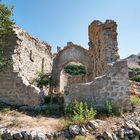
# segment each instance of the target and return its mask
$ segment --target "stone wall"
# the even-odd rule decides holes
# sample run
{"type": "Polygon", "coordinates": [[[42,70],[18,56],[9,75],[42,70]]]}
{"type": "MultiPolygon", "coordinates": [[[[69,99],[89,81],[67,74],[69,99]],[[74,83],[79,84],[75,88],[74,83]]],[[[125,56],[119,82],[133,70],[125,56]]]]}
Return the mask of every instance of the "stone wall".
{"type": "Polygon", "coordinates": [[[60,91],[63,92],[64,92],[64,90],[65,86],[70,85],[76,83],[84,83],[88,82],[89,78],[88,79],[87,75],[84,75],[74,76],[67,73],[65,73],[62,69],[60,77],[60,91]]]}
{"type": "Polygon", "coordinates": [[[89,52],[93,62],[94,66],[93,71],[94,77],[100,76],[101,75],[105,72],[107,65],[107,63],[115,62],[118,58],[119,59],[117,43],[117,34],[116,29],[117,31],[117,26],[116,22],[115,22],[111,20],[106,20],[105,24],[97,20],[95,20],[90,24],[88,29],[89,39],[89,52]]]}
{"type": "Polygon", "coordinates": [[[42,103],[43,103],[44,99],[43,98],[43,94],[40,89],[30,84],[29,83],[24,77],[17,72],[13,72],[13,68],[12,67],[2,72],[0,72],[0,102],[4,102],[8,104],[17,105],[24,105],[33,106],[38,105],[42,103]]]}
{"type": "Polygon", "coordinates": [[[86,100],[91,101],[93,98],[96,109],[97,108],[103,108],[107,100],[112,100],[113,104],[117,107],[130,110],[128,109],[132,108],[130,106],[130,96],[128,90],[129,85],[128,74],[127,62],[125,61],[119,61],[117,62],[109,68],[105,75],[98,77],[95,78],[95,80],[89,83],[77,84],[70,85],[66,87],[65,86],[65,91],[64,96],[65,104],[69,104],[70,103],[74,100],[84,101],[86,100]]]}
{"type": "Polygon", "coordinates": [[[80,46],[74,44],[70,44],[67,46],[62,50],[58,52],[58,53],[53,60],[53,67],[52,72],[53,80],[55,84],[54,90],[58,92],[60,92],[60,87],[61,87],[60,83],[61,83],[60,79],[61,73],[64,67],[65,66],[71,62],[78,62],[84,65],[86,69],[86,73],[87,81],[92,81],[93,77],[92,74],[93,70],[93,66],[88,50],[87,50],[80,46]]]}
{"type": "Polygon", "coordinates": [[[83,75],[75,76],[69,75],[68,78],[68,85],[76,83],[84,83],[88,82],[88,80],[86,76],[87,75],[83,75]]]}
{"type": "Polygon", "coordinates": [[[46,43],[42,42],[37,39],[32,38],[28,33],[21,29],[17,27],[14,28],[15,33],[15,37],[9,38],[9,41],[11,38],[10,44],[4,47],[4,51],[7,57],[12,55],[13,65],[7,69],[5,69],[2,71],[0,71],[0,100],[9,104],[23,105],[34,106],[42,103],[43,101],[43,93],[36,87],[30,84],[35,76],[36,78],[36,73],[39,71],[43,71],[46,73],[50,73],[52,69],[52,60],[50,50],[50,46],[46,43]]]}
{"type": "Polygon", "coordinates": [[[15,30],[17,37],[17,41],[16,39],[17,45],[14,50],[14,54],[12,55],[14,63],[13,68],[14,66],[14,71],[18,71],[19,72],[30,82],[32,82],[33,78],[35,78],[37,72],[39,72],[43,71],[46,73],[50,73],[52,69],[52,61],[51,48],[48,44],[37,39],[33,38],[25,31],[17,27],[16,26],[15,30]]]}

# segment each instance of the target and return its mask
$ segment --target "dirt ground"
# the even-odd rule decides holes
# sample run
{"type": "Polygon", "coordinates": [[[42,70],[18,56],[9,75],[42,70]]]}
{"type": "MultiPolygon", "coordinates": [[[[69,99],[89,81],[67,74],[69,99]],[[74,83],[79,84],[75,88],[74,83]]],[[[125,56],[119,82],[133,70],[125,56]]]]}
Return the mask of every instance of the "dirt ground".
{"type": "MultiPolygon", "coordinates": [[[[9,128],[13,130],[33,130],[37,130],[43,132],[50,132],[59,131],[63,129],[67,124],[63,117],[50,117],[44,116],[40,114],[35,116],[30,114],[30,115],[26,112],[21,112],[15,109],[5,108],[1,110],[0,111],[0,128],[4,127],[9,128]]],[[[124,118],[122,117],[129,115],[127,113],[118,117],[116,116],[111,116],[109,117],[105,116],[101,116],[97,119],[103,120],[103,122],[97,130],[97,132],[98,134],[104,132],[104,131],[108,131],[109,132],[114,131],[115,128],[122,126],[124,118]]],[[[140,111],[140,104],[138,105],[137,106],[137,110],[140,111]]],[[[130,114],[132,114],[132,113],[128,113],[130,114]]]]}
{"type": "Polygon", "coordinates": [[[39,130],[43,132],[53,132],[59,129],[59,126],[61,118],[56,118],[46,117],[39,115],[35,117],[36,116],[31,116],[21,112],[19,112],[15,110],[3,109],[5,110],[0,111],[0,126],[6,126],[4,127],[12,128],[14,130],[20,130],[18,129],[27,130],[39,130]]]}
{"type": "MultiPolygon", "coordinates": [[[[65,123],[63,118],[45,117],[41,115],[34,116],[28,115],[27,114],[23,112],[19,112],[16,110],[11,110],[6,108],[1,111],[0,112],[0,125],[8,128],[12,128],[14,130],[37,130],[43,132],[52,132],[61,130],[66,125],[62,123],[65,123]]],[[[101,132],[106,130],[111,131],[112,131],[114,127],[115,129],[115,125],[119,126],[121,123],[123,119],[120,117],[101,117],[100,119],[104,121],[103,125],[99,128],[98,132],[101,132]]]]}

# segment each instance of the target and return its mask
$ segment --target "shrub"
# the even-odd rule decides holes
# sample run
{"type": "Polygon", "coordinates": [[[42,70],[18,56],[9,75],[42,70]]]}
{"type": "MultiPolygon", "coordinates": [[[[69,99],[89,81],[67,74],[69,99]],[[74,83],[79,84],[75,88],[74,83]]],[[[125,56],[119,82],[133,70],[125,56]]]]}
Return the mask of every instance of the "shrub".
{"type": "Polygon", "coordinates": [[[11,53],[10,56],[6,55],[7,54],[7,50],[6,46],[10,44],[10,39],[8,39],[12,36],[14,36],[14,34],[13,27],[14,23],[11,19],[11,18],[13,11],[13,7],[10,8],[4,4],[1,3],[1,0],[0,3],[0,71],[6,70],[4,69],[10,66],[11,66],[13,61],[12,60],[11,53]]]}
{"type": "Polygon", "coordinates": [[[113,105],[111,100],[107,100],[105,103],[105,108],[107,115],[113,115],[113,105]]]}
{"type": "Polygon", "coordinates": [[[129,79],[136,82],[140,82],[140,76],[137,76],[135,77],[129,79]]]}
{"type": "Polygon", "coordinates": [[[139,97],[138,96],[134,96],[134,95],[130,97],[130,99],[132,106],[133,106],[137,105],[140,101],[139,97]]]}
{"type": "Polygon", "coordinates": [[[72,65],[68,65],[64,67],[64,71],[69,74],[72,75],[76,76],[77,75],[82,75],[86,74],[86,70],[84,66],[82,65],[78,65],[70,64],[72,65]]]}
{"type": "Polygon", "coordinates": [[[79,102],[75,100],[74,102],[73,102],[69,105],[65,107],[65,116],[69,119],[74,123],[79,124],[84,123],[92,119],[94,119],[94,118],[96,114],[96,112],[94,108],[93,109],[93,104],[89,104],[86,102],[79,102]]]}
{"type": "Polygon", "coordinates": [[[51,73],[37,72],[37,74],[36,78],[33,79],[33,83],[37,83],[36,84],[39,88],[43,88],[41,87],[49,85],[52,86],[53,85],[52,78],[52,77],[51,73]]]}

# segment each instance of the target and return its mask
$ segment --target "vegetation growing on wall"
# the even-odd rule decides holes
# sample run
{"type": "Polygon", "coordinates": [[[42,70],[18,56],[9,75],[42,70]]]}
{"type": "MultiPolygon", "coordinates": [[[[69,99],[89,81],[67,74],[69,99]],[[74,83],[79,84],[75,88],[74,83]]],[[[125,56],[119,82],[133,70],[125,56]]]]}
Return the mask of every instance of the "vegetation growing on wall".
{"type": "Polygon", "coordinates": [[[87,73],[86,72],[85,66],[81,65],[69,64],[71,65],[68,65],[64,67],[64,71],[69,74],[75,76],[83,75],[87,73]]]}
{"type": "Polygon", "coordinates": [[[51,73],[37,72],[37,74],[35,78],[33,79],[33,83],[34,83],[40,88],[44,87],[42,86],[48,86],[46,85],[52,86],[53,85],[52,78],[52,74],[51,73]]]}
{"type": "Polygon", "coordinates": [[[13,35],[14,34],[13,27],[14,23],[11,19],[11,18],[13,11],[13,7],[10,8],[4,4],[2,4],[1,0],[0,2],[0,70],[2,70],[6,68],[7,67],[12,64],[12,59],[11,57],[6,55],[5,50],[6,50],[5,48],[9,43],[9,37],[13,35]]]}

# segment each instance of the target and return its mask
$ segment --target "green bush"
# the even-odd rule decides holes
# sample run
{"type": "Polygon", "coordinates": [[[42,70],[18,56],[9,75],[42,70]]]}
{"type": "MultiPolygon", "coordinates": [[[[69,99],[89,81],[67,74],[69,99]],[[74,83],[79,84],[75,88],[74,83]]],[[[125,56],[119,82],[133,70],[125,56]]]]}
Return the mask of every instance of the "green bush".
{"type": "Polygon", "coordinates": [[[140,82],[140,76],[137,76],[135,77],[129,79],[136,82],[140,82]]]}
{"type": "Polygon", "coordinates": [[[69,74],[72,75],[77,76],[75,75],[79,76],[77,75],[82,75],[86,74],[86,70],[84,66],[82,65],[78,65],[70,64],[72,65],[68,65],[64,67],[64,71],[69,74]]]}
{"type": "Polygon", "coordinates": [[[96,112],[94,108],[93,107],[93,103],[91,104],[86,103],[88,102],[79,102],[75,100],[75,101],[70,104],[69,105],[65,107],[65,116],[69,119],[74,123],[78,124],[85,123],[90,120],[94,119],[94,118],[96,114],[96,112]]]}
{"type": "Polygon", "coordinates": [[[35,83],[39,88],[43,88],[41,87],[49,85],[52,86],[53,85],[52,78],[52,77],[51,73],[47,73],[47,74],[43,72],[38,72],[36,78],[33,79],[33,83],[35,83]]]}
{"type": "Polygon", "coordinates": [[[97,113],[97,117],[108,116],[119,116],[124,112],[126,112],[126,110],[125,110],[121,107],[115,106],[115,104],[112,104],[114,103],[110,100],[106,100],[104,104],[104,107],[100,108],[98,108],[97,113]]]}
{"type": "Polygon", "coordinates": [[[6,70],[4,69],[12,65],[12,59],[11,55],[9,56],[5,55],[7,54],[7,51],[6,46],[10,44],[10,39],[8,39],[12,36],[14,36],[14,34],[13,27],[14,23],[11,19],[11,18],[13,11],[13,7],[10,8],[4,4],[2,4],[1,0],[0,3],[0,71],[6,70]]]}
{"type": "Polygon", "coordinates": [[[111,100],[107,100],[105,103],[105,108],[107,115],[113,115],[113,105],[111,100]]]}
{"type": "Polygon", "coordinates": [[[13,64],[13,62],[12,58],[8,57],[10,58],[4,58],[4,57],[1,50],[0,51],[0,71],[3,71],[7,68],[13,64]]]}
{"type": "Polygon", "coordinates": [[[130,99],[132,106],[133,106],[137,105],[140,101],[139,97],[134,95],[130,97],[130,99]]]}

